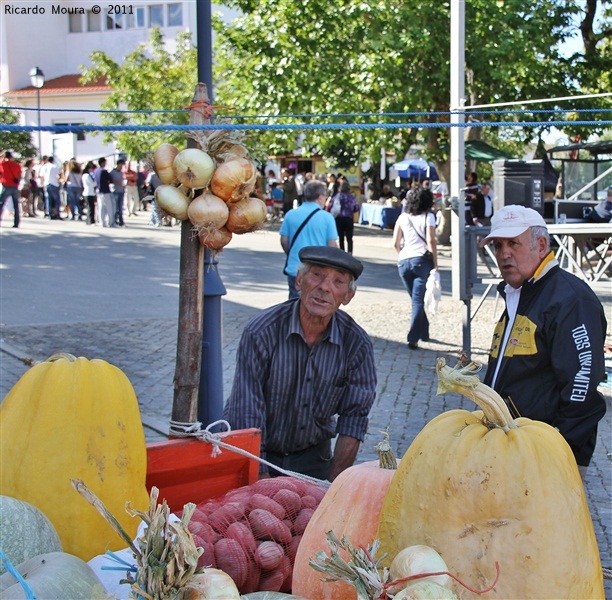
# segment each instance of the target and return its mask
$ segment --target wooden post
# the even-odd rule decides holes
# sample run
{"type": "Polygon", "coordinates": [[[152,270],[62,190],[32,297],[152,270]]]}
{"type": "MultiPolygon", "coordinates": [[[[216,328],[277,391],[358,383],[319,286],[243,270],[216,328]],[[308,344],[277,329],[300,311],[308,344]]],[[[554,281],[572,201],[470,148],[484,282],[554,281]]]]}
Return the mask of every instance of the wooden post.
{"type": "MultiPolygon", "coordinates": [[[[179,299],[179,310],[176,365],[174,380],[174,394],[171,420],[179,422],[195,422],[197,418],[198,400],[202,347],[202,322],[204,281],[203,274],[204,266],[203,261],[204,249],[189,219],[182,222],[180,256],[179,299]]],[[[196,106],[198,102],[209,102],[207,87],[204,83],[197,83],[190,116],[190,124],[205,124],[210,122],[201,107],[196,106]]],[[[197,143],[190,138],[188,145],[197,148],[197,143]]]]}

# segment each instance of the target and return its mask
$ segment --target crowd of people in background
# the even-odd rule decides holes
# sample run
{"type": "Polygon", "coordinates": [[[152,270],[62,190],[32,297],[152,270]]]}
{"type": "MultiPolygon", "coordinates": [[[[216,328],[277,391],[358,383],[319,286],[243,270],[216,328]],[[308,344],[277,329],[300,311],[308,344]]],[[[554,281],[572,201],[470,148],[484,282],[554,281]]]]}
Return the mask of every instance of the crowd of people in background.
{"type": "Polygon", "coordinates": [[[74,158],[59,164],[53,156],[42,156],[40,160],[30,159],[16,161],[10,151],[4,151],[0,157],[0,182],[2,189],[0,196],[0,221],[8,200],[7,210],[13,214],[14,227],[19,227],[21,217],[41,217],[53,220],[85,221],[89,225],[95,224],[105,227],[125,227],[124,216],[135,216],[141,211],[147,211],[159,182],[154,172],[149,172],[119,158],[112,169],[108,170],[106,158],[81,163],[74,158]]]}

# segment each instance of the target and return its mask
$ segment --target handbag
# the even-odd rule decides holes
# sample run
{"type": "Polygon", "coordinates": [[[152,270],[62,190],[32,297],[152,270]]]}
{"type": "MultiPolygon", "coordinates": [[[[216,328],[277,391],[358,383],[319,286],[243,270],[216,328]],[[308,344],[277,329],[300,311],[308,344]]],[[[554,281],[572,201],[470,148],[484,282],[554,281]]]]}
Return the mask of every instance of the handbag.
{"type": "MultiPolygon", "coordinates": [[[[418,231],[415,227],[411,220],[409,216],[408,217],[408,222],[409,224],[420,239],[422,239],[425,243],[427,246],[427,242],[426,240],[418,231]]],[[[427,259],[432,260],[433,260],[433,254],[428,248],[425,253],[422,256],[427,259]]]]}
{"type": "Polygon", "coordinates": [[[291,250],[295,243],[298,237],[302,230],[308,222],[314,215],[316,213],[322,209],[318,207],[307,216],[298,228],[290,244],[287,254],[285,264],[283,270],[283,275],[290,276],[286,271],[287,266],[291,250]]]}

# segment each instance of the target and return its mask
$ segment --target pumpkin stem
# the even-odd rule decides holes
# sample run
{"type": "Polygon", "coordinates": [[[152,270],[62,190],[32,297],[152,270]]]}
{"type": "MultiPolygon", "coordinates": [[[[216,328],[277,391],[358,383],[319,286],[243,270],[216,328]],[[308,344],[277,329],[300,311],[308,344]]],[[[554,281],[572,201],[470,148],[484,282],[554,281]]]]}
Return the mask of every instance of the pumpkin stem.
{"type": "Polygon", "coordinates": [[[497,427],[507,431],[518,426],[512,417],[506,404],[499,394],[489,387],[481,383],[477,375],[473,375],[482,368],[478,363],[472,362],[463,367],[453,369],[447,366],[443,358],[438,358],[436,362],[436,368],[438,375],[438,385],[437,394],[442,394],[448,392],[456,392],[470,399],[477,404],[484,414],[486,424],[491,428],[497,427]]]}
{"type": "Polygon", "coordinates": [[[379,460],[379,467],[382,469],[397,470],[397,460],[389,443],[389,437],[388,428],[384,431],[380,432],[385,438],[374,447],[378,454],[379,460]]]}
{"type": "Polygon", "coordinates": [[[74,355],[67,353],[56,353],[49,357],[46,362],[55,362],[61,360],[67,360],[72,363],[76,361],[77,359],[74,355]]]}

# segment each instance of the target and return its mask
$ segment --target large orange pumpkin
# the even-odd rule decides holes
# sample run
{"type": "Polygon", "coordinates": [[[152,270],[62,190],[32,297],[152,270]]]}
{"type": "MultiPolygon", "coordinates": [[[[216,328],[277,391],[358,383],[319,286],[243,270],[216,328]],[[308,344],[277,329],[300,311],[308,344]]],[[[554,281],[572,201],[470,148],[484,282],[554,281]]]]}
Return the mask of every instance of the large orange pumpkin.
{"type": "Polygon", "coordinates": [[[293,570],[292,593],[313,600],[355,600],[357,596],[355,587],[343,582],[326,582],[321,579],[326,577],[311,567],[309,561],[320,549],[328,553],[330,549],[325,534],[332,529],[338,538],[345,535],[354,547],[371,545],[376,536],[379,516],[387,489],[396,470],[397,462],[386,441],[378,445],[380,459],[352,466],[341,473],[333,482],[309,522],[298,547],[293,570]]]}

